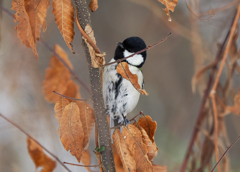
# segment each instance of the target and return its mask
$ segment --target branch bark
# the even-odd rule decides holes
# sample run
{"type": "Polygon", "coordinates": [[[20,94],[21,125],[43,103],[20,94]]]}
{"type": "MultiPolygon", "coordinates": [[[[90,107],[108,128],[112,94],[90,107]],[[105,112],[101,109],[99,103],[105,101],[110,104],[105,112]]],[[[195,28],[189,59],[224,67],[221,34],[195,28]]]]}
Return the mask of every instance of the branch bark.
{"type": "MultiPolygon", "coordinates": [[[[111,141],[109,127],[106,116],[105,111],[102,92],[101,75],[101,68],[93,68],[91,65],[91,59],[88,47],[84,40],[82,38],[82,43],[85,54],[86,60],[87,62],[90,79],[91,90],[91,94],[96,120],[98,130],[98,134],[100,147],[104,146],[106,150],[101,153],[102,157],[101,156],[103,166],[105,171],[111,172],[115,172],[115,168],[113,156],[112,151],[111,141]]],[[[90,15],[86,1],[87,0],[74,0],[76,9],[77,11],[77,18],[79,23],[83,29],[85,28],[87,24],[91,25],[91,22],[90,15]]]]}

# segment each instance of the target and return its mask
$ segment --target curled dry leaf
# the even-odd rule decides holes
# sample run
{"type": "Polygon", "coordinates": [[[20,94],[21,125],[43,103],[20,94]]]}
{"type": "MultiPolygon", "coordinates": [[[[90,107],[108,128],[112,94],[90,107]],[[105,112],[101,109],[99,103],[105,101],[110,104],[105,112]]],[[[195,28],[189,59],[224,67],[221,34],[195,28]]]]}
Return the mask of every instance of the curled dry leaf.
{"type": "Polygon", "coordinates": [[[178,0],[157,0],[160,2],[164,5],[165,5],[165,10],[164,8],[165,13],[169,16],[168,21],[171,21],[170,12],[169,11],[170,9],[173,13],[174,11],[174,9],[178,2],[178,0]]]}
{"type": "MultiPolygon", "coordinates": [[[[81,160],[82,164],[87,166],[91,165],[91,155],[89,151],[89,149],[87,149],[87,150],[82,152],[82,155],[81,160]]],[[[91,167],[84,167],[86,168],[88,172],[94,172],[89,168],[91,167]]]]}
{"type": "Polygon", "coordinates": [[[42,147],[40,146],[35,142],[32,139],[28,138],[27,139],[27,144],[28,152],[36,167],[36,172],[38,167],[42,167],[42,168],[41,172],[51,172],[55,169],[56,165],[56,162],[54,161],[44,153],[42,147]]]}
{"type": "Polygon", "coordinates": [[[116,148],[114,144],[112,144],[113,153],[115,166],[116,172],[124,172],[123,166],[121,160],[119,156],[116,148]]]}
{"type": "MultiPolygon", "coordinates": [[[[82,37],[86,43],[88,47],[90,53],[92,65],[93,68],[98,68],[103,65],[105,64],[105,57],[104,59],[105,53],[101,54],[97,53],[96,52],[92,46],[87,39],[83,35],[82,37]]],[[[94,33],[90,25],[88,24],[87,24],[84,30],[85,30],[85,32],[91,40],[94,45],[96,45],[96,41],[94,35],[94,33]]]]}
{"type": "Polygon", "coordinates": [[[149,136],[148,135],[144,129],[140,126],[138,126],[141,132],[142,136],[143,142],[147,147],[147,152],[148,158],[151,162],[153,159],[153,158],[157,156],[159,150],[158,149],[156,145],[155,141],[150,140],[149,136]]]}
{"type": "Polygon", "coordinates": [[[125,141],[126,142],[131,153],[135,160],[137,167],[138,170],[140,171],[144,171],[153,172],[153,168],[151,163],[148,158],[147,153],[148,152],[147,149],[146,145],[143,143],[142,139],[142,135],[139,129],[133,125],[129,124],[128,123],[128,127],[123,127],[123,129],[122,131],[125,141]]]}
{"type": "Polygon", "coordinates": [[[90,10],[93,12],[95,12],[98,8],[98,0],[91,0],[89,6],[90,10]]]}
{"type": "Polygon", "coordinates": [[[130,152],[126,143],[124,139],[124,137],[122,133],[121,133],[119,129],[117,129],[113,132],[112,139],[113,137],[114,144],[117,150],[117,152],[120,158],[125,172],[135,172],[136,170],[136,163],[133,157],[132,156],[131,152],[130,152]]]}
{"type": "MultiPolygon", "coordinates": [[[[62,63],[63,62],[59,61],[55,55],[52,55],[51,59],[50,60],[49,68],[46,69],[45,78],[43,85],[43,88],[42,88],[45,99],[50,102],[57,102],[59,99],[59,95],[54,94],[53,91],[55,91],[61,94],[63,94],[66,92],[68,84],[67,86],[67,84],[70,79],[71,75],[71,74],[68,70],[62,63]]],[[[67,63],[70,68],[72,68],[72,66],[69,60],[68,61],[68,57],[64,50],[58,45],[55,45],[54,50],[55,48],[56,53],[67,63]]]]}
{"type": "MultiPolygon", "coordinates": [[[[71,79],[67,82],[66,87],[67,87],[65,93],[64,91],[64,95],[69,97],[74,98],[80,99],[81,98],[79,90],[79,86],[72,80],[71,79]]],[[[72,102],[72,99],[67,99],[71,102],[72,102]]]]}
{"type": "Polygon", "coordinates": [[[73,50],[71,42],[72,42],[75,34],[74,29],[74,8],[71,0],[53,0],[53,9],[52,13],[53,13],[55,17],[55,21],[66,43],[70,50],[74,53],[73,50]]]}
{"type": "Polygon", "coordinates": [[[235,114],[240,116],[240,88],[238,93],[234,98],[234,106],[227,106],[225,110],[229,112],[231,112],[235,114]]]}
{"type": "Polygon", "coordinates": [[[76,103],[72,102],[73,103],[68,104],[64,109],[59,128],[59,131],[60,139],[66,151],[70,150],[71,154],[77,158],[78,162],[80,162],[83,149],[83,144],[84,134],[81,121],[80,118],[79,109],[76,103]]]}
{"type": "Polygon", "coordinates": [[[150,116],[146,115],[147,116],[144,116],[140,118],[139,117],[138,124],[145,130],[152,142],[154,142],[154,138],[155,132],[157,128],[157,123],[156,121],[152,121],[152,118],[150,116]]]}
{"type": "Polygon", "coordinates": [[[21,39],[22,43],[26,45],[26,47],[31,48],[36,58],[38,58],[38,54],[36,48],[36,46],[32,32],[32,29],[30,24],[29,17],[26,11],[24,4],[24,0],[13,0],[12,3],[12,10],[15,10],[16,12],[13,17],[15,22],[18,22],[18,24],[15,29],[17,30],[17,34],[20,39],[21,39]]]}
{"type": "Polygon", "coordinates": [[[68,99],[62,97],[60,100],[55,103],[54,109],[55,113],[55,117],[60,124],[61,120],[61,119],[64,109],[69,103],[68,99]]]}
{"type": "Polygon", "coordinates": [[[50,4],[50,0],[39,0],[41,1],[33,0],[25,0],[25,4],[26,12],[27,12],[29,16],[30,26],[31,24],[32,34],[35,42],[35,44],[37,39],[39,41],[41,29],[41,27],[43,27],[43,31],[47,30],[46,29],[46,20],[45,20],[47,13],[47,9],[49,8],[50,4]]]}
{"type": "Polygon", "coordinates": [[[153,168],[153,171],[156,172],[167,172],[167,167],[165,166],[163,166],[152,164],[153,168]]]}
{"type": "Polygon", "coordinates": [[[95,119],[94,112],[90,105],[85,102],[81,101],[78,101],[76,102],[79,108],[80,116],[81,121],[84,134],[83,149],[86,150],[88,149],[88,145],[89,145],[90,138],[93,128],[93,127],[95,123],[95,119]]]}
{"type": "Polygon", "coordinates": [[[130,81],[132,84],[136,89],[138,91],[142,94],[147,95],[149,94],[143,89],[141,87],[138,82],[138,76],[136,74],[132,74],[132,73],[129,68],[128,64],[125,62],[120,62],[117,66],[117,73],[121,74],[122,77],[130,81]]]}

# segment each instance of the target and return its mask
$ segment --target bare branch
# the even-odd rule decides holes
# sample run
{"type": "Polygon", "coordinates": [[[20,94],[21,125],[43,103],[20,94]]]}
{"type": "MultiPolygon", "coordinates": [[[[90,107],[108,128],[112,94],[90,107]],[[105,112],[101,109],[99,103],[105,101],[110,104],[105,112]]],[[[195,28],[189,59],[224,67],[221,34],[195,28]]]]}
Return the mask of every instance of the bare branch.
{"type": "Polygon", "coordinates": [[[89,99],[78,99],[66,96],[56,92],[57,91],[53,91],[53,93],[54,93],[62,97],[63,97],[76,101],[92,101],[89,99]]]}

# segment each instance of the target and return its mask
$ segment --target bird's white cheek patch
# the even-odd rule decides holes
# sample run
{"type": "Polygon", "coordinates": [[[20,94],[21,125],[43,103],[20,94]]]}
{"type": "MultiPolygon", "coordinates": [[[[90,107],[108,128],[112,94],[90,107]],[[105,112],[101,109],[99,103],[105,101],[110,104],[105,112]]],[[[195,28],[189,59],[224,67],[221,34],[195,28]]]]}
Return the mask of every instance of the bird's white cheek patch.
{"type": "MultiPolygon", "coordinates": [[[[138,55],[134,55],[134,56],[127,59],[126,60],[127,62],[135,66],[137,66],[143,63],[144,60],[141,54],[136,54],[138,55]]],[[[122,53],[124,53],[124,57],[130,56],[131,55],[135,53],[131,53],[126,50],[122,53]]]]}

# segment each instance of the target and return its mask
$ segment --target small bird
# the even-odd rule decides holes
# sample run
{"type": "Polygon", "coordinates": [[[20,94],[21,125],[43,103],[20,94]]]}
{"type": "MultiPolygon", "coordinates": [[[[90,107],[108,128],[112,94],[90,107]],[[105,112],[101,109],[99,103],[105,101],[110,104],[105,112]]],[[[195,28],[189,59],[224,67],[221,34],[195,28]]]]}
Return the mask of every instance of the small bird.
{"type": "MultiPolygon", "coordinates": [[[[117,72],[116,68],[119,63],[115,63],[105,67],[103,71],[103,94],[104,102],[106,110],[106,114],[110,114],[110,128],[118,125],[123,123],[127,124],[128,120],[126,119],[126,115],[133,110],[136,106],[139,100],[140,94],[135,88],[130,81],[124,78],[117,72]]],[[[126,57],[146,48],[146,44],[141,38],[137,37],[130,37],[121,42],[123,43],[119,42],[116,48],[114,58],[112,58],[110,62],[114,62],[115,61],[126,57]]],[[[138,78],[138,82],[143,90],[144,85],[144,81],[143,76],[141,69],[146,59],[146,51],[143,52],[127,59],[122,62],[127,62],[129,66],[129,70],[134,74],[137,74],[138,78]]]]}

